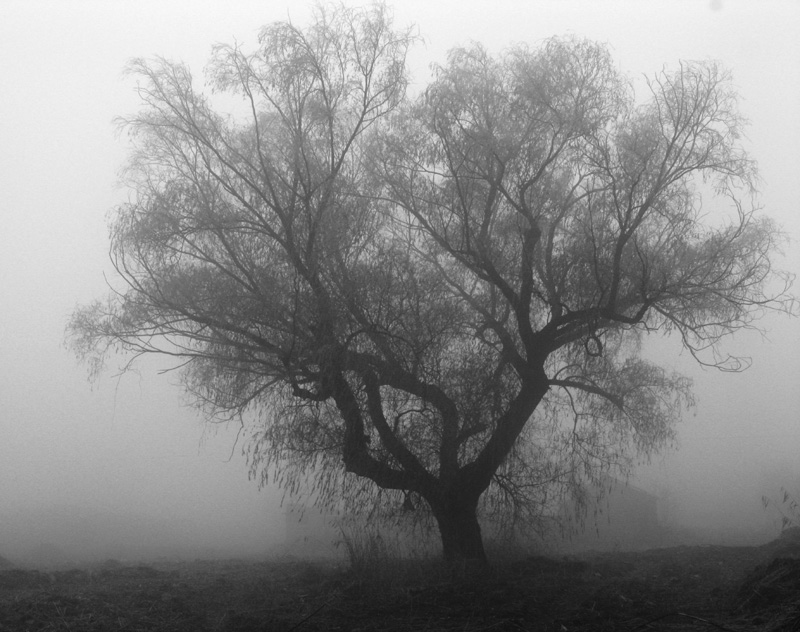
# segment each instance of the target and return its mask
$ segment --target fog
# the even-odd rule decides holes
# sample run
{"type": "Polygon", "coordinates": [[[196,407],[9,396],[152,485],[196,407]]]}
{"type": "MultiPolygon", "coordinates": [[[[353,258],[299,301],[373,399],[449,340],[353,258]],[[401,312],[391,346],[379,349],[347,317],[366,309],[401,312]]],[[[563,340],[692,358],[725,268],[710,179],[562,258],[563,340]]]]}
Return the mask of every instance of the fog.
{"type": "MultiPolygon", "coordinates": [[[[76,306],[106,295],[109,266],[106,213],[127,194],[115,184],[127,150],[125,138],[116,136],[113,118],[137,110],[133,80],[121,74],[128,58],[157,55],[186,61],[198,76],[215,42],[238,42],[246,48],[254,45],[260,25],[289,17],[298,25],[307,22],[309,6],[276,0],[252,2],[37,2],[5,0],[0,7],[0,410],[0,556],[18,560],[140,558],[159,556],[238,556],[279,552],[286,538],[280,490],[259,487],[249,479],[236,424],[209,425],[184,399],[168,359],[150,358],[134,373],[116,374],[126,358],[112,358],[107,371],[91,384],[86,371],[64,347],[64,325],[76,306]]],[[[800,4],[793,2],[708,1],[658,2],[402,0],[395,3],[396,23],[417,25],[425,41],[410,57],[416,89],[427,83],[429,63],[443,60],[449,47],[476,39],[496,53],[513,42],[535,43],[551,35],[576,34],[609,43],[618,66],[635,79],[686,59],[718,59],[731,69],[742,98],[741,109],[751,122],[747,147],[760,164],[763,206],[792,239],[778,265],[800,273],[800,211],[795,190],[800,164],[800,4]]],[[[764,541],[776,535],[781,523],[774,507],[762,508],[762,495],[778,498],[781,486],[800,489],[800,320],[775,316],[760,322],[767,333],[747,332],[728,342],[728,350],[752,357],[753,367],[739,375],[699,369],[675,341],[659,339],[647,347],[651,356],[694,377],[698,406],[679,426],[678,447],[640,466],[631,483],[659,497],[660,519],[714,542],[764,541]]]]}

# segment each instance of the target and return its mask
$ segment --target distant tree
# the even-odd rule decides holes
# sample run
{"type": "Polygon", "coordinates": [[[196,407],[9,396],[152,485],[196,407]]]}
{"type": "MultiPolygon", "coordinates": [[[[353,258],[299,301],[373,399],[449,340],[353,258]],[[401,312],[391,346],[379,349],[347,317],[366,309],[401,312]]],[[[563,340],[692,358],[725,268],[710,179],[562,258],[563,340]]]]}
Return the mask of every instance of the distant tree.
{"type": "Polygon", "coordinates": [[[755,207],[755,165],[741,147],[742,124],[729,75],[713,63],[685,63],[650,80],[647,100],[639,105],[603,46],[578,39],[551,39],[535,50],[520,46],[494,58],[478,45],[454,50],[422,95],[408,98],[405,58],[414,34],[393,29],[385,5],[318,10],[309,29],[282,22],[264,28],[255,53],[218,45],[206,73],[212,94],[198,92],[187,67],[163,60],[132,62],[144,108],[124,124],[135,146],[126,172],[131,200],[116,209],[111,222],[112,260],[122,282],[107,300],[76,310],[67,329],[77,354],[99,363],[110,349],[173,355],[182,363],[185,387],[213,415],[244,415],[258,425],[248,450],[254,472],[294,490],[308,475],[320,500],[423,502],[438,524],[446,560],[485,559],[478,509],[511,519],[542,516],[555,491],[629,467],[633,458],[669,444],[674,423],[691,399],[690,382],[640,358],[642,336],[656,331],[676,334],[698,361],[727,370],[743,369],[742,361],[721,354],[719,342],[770,309],[787,310],[789,279],[770,264],[780,233],[755,207]],[[220,94],[223,100],[228,115],[214,109],[220,94]],[[715,202],[701,208],[701,193],[715,202]]]}

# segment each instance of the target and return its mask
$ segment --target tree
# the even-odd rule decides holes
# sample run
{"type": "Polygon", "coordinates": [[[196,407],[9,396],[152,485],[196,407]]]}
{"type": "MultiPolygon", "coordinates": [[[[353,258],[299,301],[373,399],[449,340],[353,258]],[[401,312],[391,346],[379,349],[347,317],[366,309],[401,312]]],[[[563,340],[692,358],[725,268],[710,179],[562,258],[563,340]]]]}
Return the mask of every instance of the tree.
{"type": "Polygon", "coordinates": [[[744,365],[721,352],[720,341],[770,309],[788,310],[790,278],[770,264],[780,233],[756,208],[755,165],[740,145],[742,125],[729,75],[713,63],[685,63],[650,80],[648,99],[640,105],[603,46],[578,39],[551,39],[536,50],[520,46],[494,58],[479,46],[453,50],[423,95],[408,98],[405,57],[414,34],[393,29],[385,5],[366,9],[320,9],[308,30],[283,22],[263,28],[255,53],[218,45],[206,72],[213,94],[196,91],[188,68],[163,60],[132,62],[144,108],[125,123],[135,147],[126,171],[131,200],[116,209],[111,223],[112,261],[123,284],[106,300],[76,310],[68,329],[77,354],[100,362],[109,349],[173,355],[182,362],[185,387],[213,415],[249,416],[259,428],[248,448],[254,472],[293,489],[308,475],[320,499],[421,501],[437,521],[446,560],[486,559],[477,514],[480,505],[516,518],[541,516],[554,492],[614,470],[627,471],[635,455],[652,453],[672,440],[674,422],[691,402],[690,382],[641,358],[642,336],[655,332],[675,333],[698,361],[732,371],[744,365]],[[214,109],[216,95],[236,96],[226,116],[214,109]],[[702,211],[701,198],[714,200],[713,212],[702,211]]]}

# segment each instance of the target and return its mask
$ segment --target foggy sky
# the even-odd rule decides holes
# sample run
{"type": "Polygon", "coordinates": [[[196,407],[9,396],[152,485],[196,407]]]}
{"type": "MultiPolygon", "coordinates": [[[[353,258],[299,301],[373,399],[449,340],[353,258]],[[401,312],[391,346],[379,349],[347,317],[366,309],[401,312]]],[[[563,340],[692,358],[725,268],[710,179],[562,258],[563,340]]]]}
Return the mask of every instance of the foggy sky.
{"type": "MultiPolygon", "coordinates": [[[[252,50],[260,25],[289,17],[297,24],[307,24],[309,6],[281,1],[236,2],[4,1],[0,7],[0,554],[22,537],[4,527],[25,517],[40,524],[52,508],[72,516],[123,514],[147,522],[148,538],[170,542],[183,533],[186,541],[231,552],[260,550],[283,537],[279,490],[261,490],[249,480],[234,426],[211,428],[184,401],[173,374],[158,375],[170,362],[156,357],[142,364],[139,374],[114,375],[125,358],[112,359],[107,372],[92,386],[85,371],[64,347],[64,325],[75,306],[105,296],[108,261],[107,212],[127,194],[115,184],[126,153],[126,139],[115,134],[114,118],[137,110],[133,79],[121,75],[127,59],[158,55],[187,62],[199,77],[214,42],[236,42],[252,50]]],[[[534,44],[552,35],[576,34],[608,43],[619,66],[634,79],[676,65],[679,59],[718,59],[731,69],[741,96],[741,110],[750,121],[747,146],[761,167],[761,202],[792,239],[779,266],[800,273],[800,212],[795,189],[800,163],[800,2],[703,1],[661,2],[398,0],[394,7],[397,26],[415,23],[425,40],[410,56],[416,89],[428,82],[430,62],[443,62],[448,49],[475,39],[496,53],[515,41],[534,44]]],[[[672,341],[659,341],[653,348],[662,362],[694,376],[698,407],[679,427],[679,451],[665,454],[640,471],[634,483],[670,498],[672,517],[688,525],[735,524],[762,526],[775,518],[760,509],[761,494],[776,494],[781,485],[800,487],[800,321],[772,317],[760,323],[769,333],[747,332],[728,343],[730,350],[753,357],[753,368],[740,375],[698,369],[672,341]]],[[[33,539],[42,542],[51,536],[32,527],[33,539]]]]}

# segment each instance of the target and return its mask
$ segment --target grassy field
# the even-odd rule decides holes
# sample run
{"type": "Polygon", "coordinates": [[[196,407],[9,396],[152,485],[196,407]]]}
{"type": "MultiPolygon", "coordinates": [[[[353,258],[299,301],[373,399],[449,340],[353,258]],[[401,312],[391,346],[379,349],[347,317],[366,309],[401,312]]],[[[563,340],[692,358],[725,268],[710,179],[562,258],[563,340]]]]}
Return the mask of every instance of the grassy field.
{"type": "Polygon", "coordinates": [[[432,560],[397,560],[369,547],[350,551],[350,562],[306,561],[297,559],[173,562],[126,565],[112,560],[90,567],[49,572],[19,569],[0,570],[0,631],[222,631],[229,632],[260,631],[385,630],[520,631],[600,631],[709,630],[786,632],[800,630],[800,542],[784,538],[762,547],[675,547],[632,553],[609,553],[562,557],[505,555],[484,572],[447,568],[432,560]]]}

